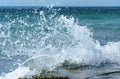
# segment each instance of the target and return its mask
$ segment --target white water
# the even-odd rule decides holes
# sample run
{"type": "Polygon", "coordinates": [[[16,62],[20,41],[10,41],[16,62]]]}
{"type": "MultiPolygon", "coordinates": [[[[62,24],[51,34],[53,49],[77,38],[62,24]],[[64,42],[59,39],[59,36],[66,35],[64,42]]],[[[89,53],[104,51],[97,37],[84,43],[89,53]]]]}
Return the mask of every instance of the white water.
{"type": "MultiPolygon", "coordinates": [[[[76,23],[78,22],[75,22],[74,18],[67,18],[63,15],[51,21],[50,22],[54,21],[54,25],[51,23],[52,27],[46,26],[48,29],[52,31],[53,32],[48,33],[42,32],[43,36],[44,35],[36,46],[35,48],[28,48],[22,47],[18,48],[15,50],[14,51],[18,50],[22,52],[13,53],[15,52],[9,52],[8,50],[8,56],[22,55],[27,55],[29,58],[22,63],[18,63],[20,64],[18,68],[0,77],[0,79],[17,79],[18,77],[22,77],[26,75],[29,75],[39,73],[43,69],[48,70],[52,70],[57,66],[61,65],[62,62],[64,62],[64,60],[68,60],[68,61],[80,64],[96,65],[97,66],[101,64],[103,62],[109,61],[111,63],[115,63],[120,64],[120,42],[111,42],[104,46],[101,46],[98,41],[93,39],[92,36],[92,32],[85,26],[81,26],[76,23]]],[[[41,24],[43,24],[47,23],[47,20],[45,14],[44,16],[44,12],[40,12],[41,20],[42,20],[41,24]]],[[[49,17],[51,18],[55,16],[54,15],[49,17]]],[[[1,25],[0,25],[1,28],[3,26],[1,25]]],[[[30,40],[29,37],[28,40],[30,40]]],[[[43,25],[42,27],[44,27],[43,25]]],[[[39,40],[39,37],[38,38],[39,40]]]]}
{"type": "Polygon", "coordinates": [[[30,68],[24,67],[19,67],[19,68],[9,73],[4,76],[0,77],[0,79],[18,79],[18,77],[24,77],[26,73],[27,74],[31,72],[29,69],[30,68]]]}

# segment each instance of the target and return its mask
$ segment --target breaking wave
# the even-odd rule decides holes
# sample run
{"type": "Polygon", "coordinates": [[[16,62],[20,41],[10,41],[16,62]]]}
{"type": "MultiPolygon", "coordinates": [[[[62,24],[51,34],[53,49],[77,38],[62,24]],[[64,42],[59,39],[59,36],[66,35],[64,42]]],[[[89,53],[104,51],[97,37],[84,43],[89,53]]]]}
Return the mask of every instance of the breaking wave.
{"type": "Polygon", "coordinates": [[[115,63],[119,65],[120,63],[120,42],[109,42],[105,45],[101,46],[99,42],[99,41],[96,40],[92,38],[93,34],[91,30],[86,27],[88,26],[80,26],[76,20],[72,17],[68,17],[64,15],[61,15],[57,16],[56,12],[52,14],[48,15],[49,14],[44,13],[44,11],[38,11],[34,13],[38,16],[34,16],[24,15],[26,16],[20,18],[16,18],[13,20],[5,23],[1,23],[0,26],[0,44],[1,60],[2,60],[6,61],[4,66],[8,68],[8,69],[7,73],[2,74],[0,78],[1,79],[16,79],[23,76],[38,73],[40,73],[42,69],[48,70],[52,70],[59,66],[65,61],[67,60],[71,63],[76,63],[82,65],[88,65],[99,66],[104,63],[115,63]],[[36,19],[35,21],[33,20],[36,19]]]}

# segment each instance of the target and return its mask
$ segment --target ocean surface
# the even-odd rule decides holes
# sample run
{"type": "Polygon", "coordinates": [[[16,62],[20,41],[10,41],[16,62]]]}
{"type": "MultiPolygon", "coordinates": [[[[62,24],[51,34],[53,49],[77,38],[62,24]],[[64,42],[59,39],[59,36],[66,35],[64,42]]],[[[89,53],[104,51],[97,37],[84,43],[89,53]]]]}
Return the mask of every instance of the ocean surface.
{"type": "MultiPolygon", "coordinates": [[[[120,7],[46,7],[48,8],[42,7],[0,7],[0,79],[17,79],[18,77],[22,77],[25,75],[29,75],[37,73],[40,73],[42,69],[47,70],[54,70],[56,67],[61,65],[64,61],[68,61],[71,63],[75,63],[83,66],[84,65],[91,65],[95,67],[106,65],[115,65],[120,66],[120,7]]],[[[98,78],[88,78],[91,79],[103,79],[100,77],[101,78],[96,77],[98,78]]],[[[116,79],[120,79],[119,78],[115,78],[116,79]]],[[[114,78],[110,78],[110,79],[114,79],[114,78]]]]}

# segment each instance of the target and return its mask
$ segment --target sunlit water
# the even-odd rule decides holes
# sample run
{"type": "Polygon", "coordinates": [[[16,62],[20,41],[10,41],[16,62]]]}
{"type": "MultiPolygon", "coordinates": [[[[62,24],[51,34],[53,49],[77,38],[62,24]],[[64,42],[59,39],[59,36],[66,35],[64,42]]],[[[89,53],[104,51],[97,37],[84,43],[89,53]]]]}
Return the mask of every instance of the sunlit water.
{"type": "Polygon", "coordinates": [[[22,77],[26,75],[36,74],[41,72],[42,69],[47,70],[52,70],[59,66],[66,60],[70,62],[71,63],[75,63],[81,65],[91,65],[97,67],[107,63],[108,65],[111,64],[120,65],[120,9],[118,8],[63,8],[65,7],[59,8],[26,8],[20,7],[22,8],[0,8],[0,75],[1,75],[0,79],[17,79],[18,77],[22,77]]]}

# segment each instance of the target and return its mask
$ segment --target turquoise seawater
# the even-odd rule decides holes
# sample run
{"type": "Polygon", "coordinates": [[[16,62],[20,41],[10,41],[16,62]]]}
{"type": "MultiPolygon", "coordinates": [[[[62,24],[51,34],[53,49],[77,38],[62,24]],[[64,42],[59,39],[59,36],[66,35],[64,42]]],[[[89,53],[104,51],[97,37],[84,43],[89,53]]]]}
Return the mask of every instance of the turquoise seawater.
{"type": "Polygon", "coordinates": [[[107,62],[108,63],[114,63],[119,65],[120,63],[120,30],[120,7],[51,7],[46,8],[44,7],[0,7],[0,76],[5,75],[5,74],[15,70],[16,69],[20,66],[26,64],[24,63],[29,63],[30,65],[25,66],[29,68],[29,67],[37,70],[39,69],[41,70],[45,65],[45,69],[53,69],[58,65],[62,63],[66,60],[77,63],[78,64],[88,64],[97,66],[107,62]],[[31,67],[31,60],[35,67],[32,65],[31,67]],[[41,68],[37,67],[39,66],[43,67],[41,68]]]}

